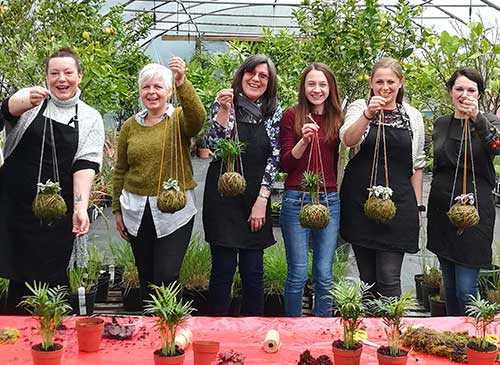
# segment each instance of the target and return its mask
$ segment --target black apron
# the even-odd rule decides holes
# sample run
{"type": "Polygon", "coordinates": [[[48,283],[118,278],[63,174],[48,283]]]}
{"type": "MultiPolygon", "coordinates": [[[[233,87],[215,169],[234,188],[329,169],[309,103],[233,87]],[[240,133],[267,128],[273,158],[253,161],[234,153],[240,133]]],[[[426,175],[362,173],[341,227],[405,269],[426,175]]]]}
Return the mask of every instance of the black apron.
{"type": "MultiPolygon", "coordinates": [[[[44,105],[24,134],[15,149],[0,169],[0,249],[2,253],[0,261],[0,276],[17,281],[42,281],[54,285],[67,283],[66,270],[72,250],[74,237],[72,230],[73,196],[73,176],[72,167],[78,144],[78,121],[75,117],[66,125],[53,121],[53,127],[62,196],[67,204],[68,209],[65,216],[49,224],[40,221],[32,212],[32,203],[35,196],[40,162],[40,151],[44,126],[44,105]]],[[[47,124],[41,176],[42,183],[49,179],[54,180],[52,153],[52,142],[47,124]]]]}
{"type": "MultiPolygon", "coordinates": [[[[492,192],[494,185],[494,171],[492,163],[492,156],[485,147],[480,138],[474,130],[474,125],[471,121],[471,133],[480,220],[478,225],[464,230],[462,234],[457,234],[457,228],[451,224],[446,214],[449,210],[455,172],[462,131],[462,122],[449,116],[438,119],[435,124],[433,133],[434,151],[434,167],[428,206],[428,224],[427,228],[428,236],[427,248],[432,252],[453,262],[472,268],[489,268],[492,260],[492,251],[493,231],[495,220],[495,207],[492,192]]],[[[463,156],[459,162],[459,168],[455,190],[453,198],[462,194],[463,162],[463,156]]],[[[467,193],[473,193],[471,162],[469,158],[467,176],[467,193]]]]}
{"type": "MultiPolygon", "coordinates": [[[[207,174],[205,185],[203,205],[203,221],[206,241],[212,244],[228,247],[250,249],[263,249],[275,243],[272,226],[270,199],[268,199],[266,210],[266,221],[262,229],[256,232],[251,232],[248,220],[253,206],[258,196],[263,176],[271,150],[270,141],[263,121],[257,124],[241,122],[237,122],[238,133],[241,141],[245,143],[245,150],[242,156],[243,171],[247,186],[244,194],[237,197],[224,197],[218,192],[217,187],[218,180],[221,173],[221,159],[213,160],[210,164],[207,174]]],[[[226,172],[222,168],[222,173],[226,172]]]]}
{"type": "MultiPolygon", "coordinates": [[[[346,169],[340,192],[341,208],[340,233],[343,239],[352,244],[378,250],[414,253],[418,251],[419,219],[416,199],[413,187],[410,180],[413,174],[412,143],[411,132],[405,128],[398,128],[385,124],[385,129],[389,175],[389,184],[393,192],[392,199],[396,205],[397,211],[395,217],[387,223],[378,223],[367,218],[364,212],[364,204],[368,197],[368,188],[370,184],[370,176],[376,139],[377,123],[372,123],[360,150],[349,162],[346,169]]],[[[385,178],[382,140],[380,146],[376,185],[385,186],[385,178]]]]}

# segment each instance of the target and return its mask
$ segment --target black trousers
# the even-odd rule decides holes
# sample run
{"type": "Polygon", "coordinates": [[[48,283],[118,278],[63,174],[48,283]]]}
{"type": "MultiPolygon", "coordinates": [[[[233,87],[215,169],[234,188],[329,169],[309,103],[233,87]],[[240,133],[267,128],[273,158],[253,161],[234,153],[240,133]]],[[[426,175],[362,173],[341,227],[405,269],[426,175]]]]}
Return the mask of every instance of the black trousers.
{"type": "Polygon", "coordinates": [[[404,253],[400,252],[383,251],[371,249],[360,246],[352,245],[360,275],[360,279],[367,284],[374,284],[370,290],[374,295],[393,296],[401,297],[401,269],[404,256],[404,253]]]}
{"type": "Polygon", "coordinates": [[[161,284],[168,285],[174,281],[178,280],[181,266],[190,240],[194,222],[194,217],[186,224],[167,236],[159,238],[157,236],[150,208],[148,203],[146,206],[137,236],[133,236],[129,234],[129,238],[135,258],[140,280],[141,294],[143,300],[149,299],[149,294],[153,291],[149,288],[149,284],[161,285],[161,284]]]}

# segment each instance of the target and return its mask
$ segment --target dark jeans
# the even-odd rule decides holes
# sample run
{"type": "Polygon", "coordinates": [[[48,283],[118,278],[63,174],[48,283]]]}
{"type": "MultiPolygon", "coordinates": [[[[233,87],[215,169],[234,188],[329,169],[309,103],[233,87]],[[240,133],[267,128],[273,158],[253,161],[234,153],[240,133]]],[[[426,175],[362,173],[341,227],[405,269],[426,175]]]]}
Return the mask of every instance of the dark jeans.
{"type": "Polygon", "coordinates": [[[364,282],[370,284],[374,284],[370,290],[373,294],[387,296],[401,296],[401,270],[404,253],[398,252],[384,251],[371,249],[355,245],[352,245],[360,275],[360,279],[364,282]]]}
{"type": "Polygon", "coordinates": [[[452,316],[465,316],[465,307],[469,300],[469,295],[477,296],[478,286],[479,269],[469,268],[452,262],[441,257],[438,256],[442,273],[445,292],[445,299],[447,315],[452,316]]]}
{"type": "Polygon", "coordinates": [[[149,294],[153,291],[149,288],[149,284],[161,285],[162,283],[168,285],[174,281],[178,280],[181,266],[190,240],[194,222],[194,217],[186,224],[167,236],[157,238],[156,231],[149,206],[147,203],[143,216],[136,238],[129,234],[129,240],[131,244],[139,274],[141,291],[141,295],[143,300],[149,299],[149,294]]]}
{"type": "Polygon", "coordinates": [[[262,316],[264,308],[263,265],[263,249],[242,249],[225,247],[211,244],[210,246],[212,258],[212,268],[209,286],[209,315],[216,316],[224,316],[228,315],[231,299],[231,289],[237,264],[241,278],[242,292],[242,305],[241,314],[244,316],[262,316]]]}

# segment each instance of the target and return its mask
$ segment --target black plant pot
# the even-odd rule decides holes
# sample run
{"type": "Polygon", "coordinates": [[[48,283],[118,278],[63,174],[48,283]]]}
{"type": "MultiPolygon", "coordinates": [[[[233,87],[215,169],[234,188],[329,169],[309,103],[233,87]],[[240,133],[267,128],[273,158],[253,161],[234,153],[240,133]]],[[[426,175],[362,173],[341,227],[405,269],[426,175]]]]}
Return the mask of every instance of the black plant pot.
{"type": "Polygon", "coordinates": [[[280,212],[278,211],[274,211],[274,209],[271,213],[272,222],[272,226],[275,227],[280,227],[280,212]]]}
{"type": "Polygon", "coordinates": [[[264,317],[284,317],[285,313],[284,304],[284,296],[281,294],[270,294],[265,296],[264,307],[264,317]]]}
{"type": "Polygon", "coordinates": [[[140,288],[131,288],[126,290],[122,286],[121,290],[122,294],[122,299],[124,310],[128,312],[139,312],[143,310],[142,305],[141,292],[140,288]]]}
{"type": "Polygon", "coordinates": [[[430,286],[424,282],[423,281],[421,285],[422,289],[422,295],[423,301],[422,303],[425,309],[428,311],[430,310],[429,296],[433,296],[437,294],[439,294],[439,287],[434,287],[430,286]]]}
{"type": "Polygon", "coordinates": [[[183,301],[192,301],[192,306],[197,310],[192,313],[193,316],[208,316],[208,289],[186,289],[184,288],[182,293],[183,301]]]}
{"type": "Polygon", "coordinates": [[[421,304],[422,304],[423,300],[422,290],[422,286],[421,286],[423,279],[423,274],[416,274],[414,277],[415,284],[415,288],[417,301],[421,304]]]}
{"type": "Polygon", "coordinates": [[[102,272],[98,279],[97,287],[96,300],[95,298],[96,303],[102,303],[107,301],[109,285],[110,281],[110,273],[108,272],[102,272]]]}
{"type": "Polygon", "coordinates": [[[446,316],[446,311],[445,302],[438,297],[433,296],[429,296],[428,300],[430,305],[430,309],[431,317],[437,317],[446,316]]]}
{"type": "Polygon", "coordinates": [[[68,302],[72,309],[72,313],[78,315],[84,315],[89,316],[93,314],[97,290],[94,288],[89,292],[85,293],[85,302],[80,305],[79,298],[78,294],[69,294],[68,302]],[[84,313],[83,308],[86,308],[84,313]]]}
{"type": "Polygon", "coordinates": [[[478,280],[479,284],[479,292],[482,298],[486,298],[490,289],[495,289],[494,283],[499,279],[500,271],[500,267],[496,265],[491,265],[490,269],[480,269],[479,274],[478,280]]]}
{"type": "Polygon", "coordinates": [[[0,315],[7,314],[7,310],[6,306],[7,300],[7,293],[4,293],[0,295],[0,315]]]}
{"type": "Polygon", "coordinates": [[[235,295],[237,296],[232,296],[230,306],[228,315],[232,317],[239,317],[241,312],[242,300],[242,296],[240,295],[235,295]]]}

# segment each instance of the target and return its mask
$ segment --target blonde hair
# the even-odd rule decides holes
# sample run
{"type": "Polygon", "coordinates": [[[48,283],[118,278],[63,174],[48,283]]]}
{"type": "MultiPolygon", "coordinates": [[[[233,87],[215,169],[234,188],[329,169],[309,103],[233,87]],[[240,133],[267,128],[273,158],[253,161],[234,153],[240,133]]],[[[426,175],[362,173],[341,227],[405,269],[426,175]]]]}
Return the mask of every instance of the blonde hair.
{"type": "MultiPolygon", "coordinates": [[[[377,70],[382,68],[389,69],[394,72],[401,82],[404,82],[404,77],[402,67],[399,61],[393,58],[389,57],[385,57],[380,59],[373,65],[372,70],[370,75],[370,79],[373,77],[377,70]]],[[[396,102],[400,104],[402,103],[404,94],[404,87],[402,86],[399,90],[396,98],[396,102]]],[[[372,89],[370,89],[370,96],[371,98],[374,94],[372,89]]]]}

